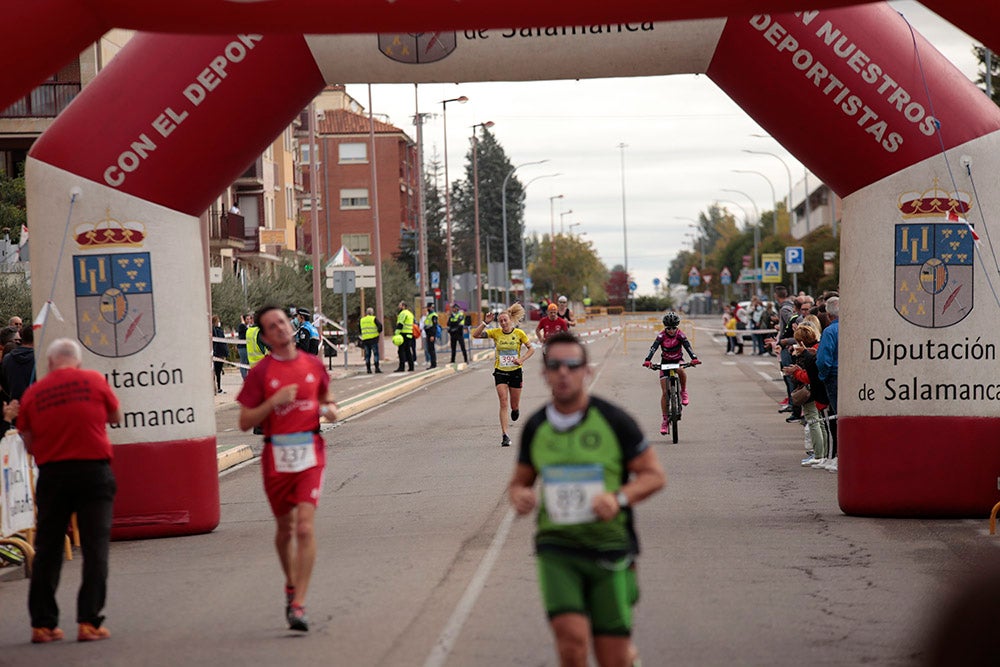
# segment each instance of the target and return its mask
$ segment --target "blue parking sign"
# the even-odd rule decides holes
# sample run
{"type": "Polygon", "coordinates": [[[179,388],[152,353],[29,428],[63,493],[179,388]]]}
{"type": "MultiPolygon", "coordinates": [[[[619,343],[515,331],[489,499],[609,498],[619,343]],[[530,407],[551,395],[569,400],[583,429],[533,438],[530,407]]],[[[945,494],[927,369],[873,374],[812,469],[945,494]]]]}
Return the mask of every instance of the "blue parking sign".
{"type": "Polygon", "coordinates": [[[789,246],[785,248],[785,258],[786,270],[790,273],[802,273],[804,265],[804,248],[800,246],[789,246]]]}

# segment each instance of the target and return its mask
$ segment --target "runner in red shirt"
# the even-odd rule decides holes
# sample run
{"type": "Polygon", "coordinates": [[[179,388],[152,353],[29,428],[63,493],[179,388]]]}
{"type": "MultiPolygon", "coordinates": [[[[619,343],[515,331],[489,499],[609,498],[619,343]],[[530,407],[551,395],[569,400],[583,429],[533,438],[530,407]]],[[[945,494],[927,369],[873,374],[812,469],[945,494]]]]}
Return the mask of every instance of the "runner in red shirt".
{"type": "Polygon", "coordinates": [[[283,309],[276,306],[266,306],[257,313],[255,320],[260,325],[260,335],[271,348],[271,353],[251,369],[237,398],[241,406],[239,425],[245,431],[262,424],[265,444],[261,457],[265,491],[277,524],[275,543],[285,578],[286,616],[291,630],[308,631],[304,602],[316,555],[314,528],[315,511],[320,497],[325,460],[325,446],[319,431],[319,417],[334,421],[336,406],[329,392],[329,378],[320,358],[296,349],[293,327],[283,309]]]}
{"type": "Polygon", "coordinates": [[[558,314],[558,306],[554,303],[550,303],[547,308],[547,315],[540,320],[536,330],[536,338],[543,343],[550,336],[561,331],[569,331],[569,326],[565,319],[561,318],[558,314]]]}

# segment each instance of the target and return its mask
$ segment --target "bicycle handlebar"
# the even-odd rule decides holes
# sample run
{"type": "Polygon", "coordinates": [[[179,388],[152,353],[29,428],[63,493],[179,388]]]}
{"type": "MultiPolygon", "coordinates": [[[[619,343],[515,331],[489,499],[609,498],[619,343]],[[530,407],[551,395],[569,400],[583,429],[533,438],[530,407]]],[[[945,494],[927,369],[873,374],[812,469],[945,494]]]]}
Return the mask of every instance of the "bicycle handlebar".
{"type": "Polygon", "coordinates": [[[656,371],[665,370],[669,370],[672,368],[688,368],[700,365],[702,364],[695,364],[691,362],[664,362],[657,364],[651,364],[648,368],[656,371]]]}

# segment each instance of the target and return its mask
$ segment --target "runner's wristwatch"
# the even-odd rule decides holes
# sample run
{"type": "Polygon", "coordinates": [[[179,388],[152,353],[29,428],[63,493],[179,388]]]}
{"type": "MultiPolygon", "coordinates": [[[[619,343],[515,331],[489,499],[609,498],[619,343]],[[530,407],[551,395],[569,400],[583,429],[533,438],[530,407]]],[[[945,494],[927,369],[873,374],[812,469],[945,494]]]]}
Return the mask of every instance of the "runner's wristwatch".
{"type": "Polygon", "coordinates": [[[615,497],[619,507],[623,509],[629,507],[629,500],[626,494],[622,491],[618,491],[615,497]]]}

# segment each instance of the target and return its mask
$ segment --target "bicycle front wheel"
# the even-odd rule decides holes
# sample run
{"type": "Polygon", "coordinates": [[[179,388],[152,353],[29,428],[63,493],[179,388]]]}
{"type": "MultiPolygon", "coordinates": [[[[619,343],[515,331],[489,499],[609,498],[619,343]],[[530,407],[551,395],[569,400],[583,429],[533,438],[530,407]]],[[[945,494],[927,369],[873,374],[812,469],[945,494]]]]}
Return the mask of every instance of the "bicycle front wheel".
{"type": "Polygon", "coordinates": [[[671,424],[672,443],[676,444],[679,439],[679,422],[682,408],[680,399],[679,386],[679,381],[675,378],[671,378],[670,382],[671,386],[669,400],[669,417],[671,424]]]}

